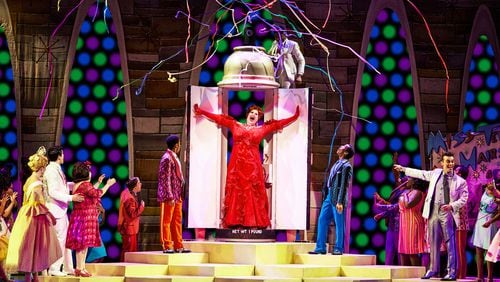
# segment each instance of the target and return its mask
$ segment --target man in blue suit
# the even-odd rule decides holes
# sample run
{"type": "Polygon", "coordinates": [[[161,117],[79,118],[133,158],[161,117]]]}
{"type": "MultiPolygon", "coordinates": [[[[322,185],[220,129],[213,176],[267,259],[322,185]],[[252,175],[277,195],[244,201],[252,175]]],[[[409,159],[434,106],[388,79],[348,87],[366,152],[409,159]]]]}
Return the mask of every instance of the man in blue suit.
{"type": "Polygon", "coordinates": [[[308,252],[311,254],[326,254],[326,244],[329,225],[333,218],[335,224],[335,232],[336,236],[334,248],[332,252],[333,255],[341,255],[344,250],[344,238],[345,216],[344,208],[347,206],[348,197],[347,192],[352,175],[352,167],[348,160],[354,155],[354,150],[350,144],[346,144],[338,147],[337,154],[339,159],[331,168],[326,186],[323,191],[323,196],[324,200],[321,209],[318,221],[318,227],[315,251],[308,252]]]}

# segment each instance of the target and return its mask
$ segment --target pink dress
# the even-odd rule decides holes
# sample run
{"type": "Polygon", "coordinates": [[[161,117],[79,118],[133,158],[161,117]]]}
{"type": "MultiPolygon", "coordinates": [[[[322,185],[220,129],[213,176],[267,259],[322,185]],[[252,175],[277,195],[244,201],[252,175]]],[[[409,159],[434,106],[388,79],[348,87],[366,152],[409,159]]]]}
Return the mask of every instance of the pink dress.
{"type": "Polygon", "coordinates": [[[499,229],[496,233],[496,234],[491,242],[486,255],[486,261],[492,262],[495,263],[499,261],[500,261],[500,231],[499,229]]]}
{"type": "Polygon", "coordinates": [[[99,247],[101,244],[101,240],[99,230],[98,216],[99,214],[97,206],[100,201],[102,193],[102,190],[94,188],[90,182],[86,181],[80,184],[73,193],[83,194],[84,198],[84,202],[75,202],[70,217],[66,243],[66,248],[78,251],[88,247],[99,247]]]}
{"type": "Polygon", "coordinates": [[[425,228],[424,220],[422,216],[422,207],[424,203],[425,197],[419,190],[412,190],[403,193],[400,197],[399,203],[400,213],[399,243],[398,248],[398,252],[402,254],[417,254],[424,253],[425,249],[425,228]],[[415,198],[417,193],[421,193],[421,199],[417,204],[410,208],[405,207],[405,203],[411,202],[412,199],[415,198]]]}
{"type": "Polygon", "coordinates": [[[27,180],[24,186],[24,197],[22,206],[19,211],[17,218],[13,226],[7,251],[6,266],[6,270],[11,273],[20,272],[37,272],[46,269],[62,256],[57,237],[56,231],[54,227],[55,219],[48,209],[45,205],[44,188],[42,182],[32,175],[27,180]]]}

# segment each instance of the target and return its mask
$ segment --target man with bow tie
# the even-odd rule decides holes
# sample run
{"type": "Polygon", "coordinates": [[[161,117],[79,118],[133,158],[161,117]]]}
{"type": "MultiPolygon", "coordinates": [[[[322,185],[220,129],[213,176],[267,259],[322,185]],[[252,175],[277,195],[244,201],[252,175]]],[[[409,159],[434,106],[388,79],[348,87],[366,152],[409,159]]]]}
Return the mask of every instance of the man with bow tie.
{"type": "Polygon", "coordinates": [[[162,157],[159,167],[158,180],[158,186],[157,197],[160,204],[160,239],[164,253],[170,254],[175,252],[180,253],[186,253],[191,251],[184,248],[182,240],[182,205],[183,201],[182,196],[184,181],[181,165],[178,155],[181,149],[181,143],[178,135],[171,135],[166,138],[167,150],[162,157]]]}
{"type": "Polygon", "coordinates": [[[70,184],[74,184],[72,182],[68,183],[61,166],[64,162],[64,154],[62,146],[54,146],[48,150],[47,154],[50,162],[47,167],[44,176],[46,183],[48,192],[47,207],[52,214],[56,219],[55,227],[59,243],[64,256],[51,265],[49,269],[49,275],[56,276],[64,276],[74,273],[73,261],[71,251],[65,247],[69,221],[68,222],[67,210],[70,202],[82,202],[84,199],[83,195],[79,194],[70,195],[70,184]],[[61,265],[63,265],[63,271],[61,271],[61,265]]]}
{"type": "Polygon", "coordinates": [[[452,152],[446,152],[442,154],[441,161],[442,169],[438,168],[431,171],[426,171],[403,167],[399,165],[394,165],[394,169],[403,172],[410,177],[419,178],[430,182],[428,192],[425,200],[422,214],[425,219],[428,219],[428,239],[430,246],[430,264],[429,269],[422,279],[429,279],[434,276],[438,276],[440,267],[440,254],[439,253],[442,240],[446,243],[448,253],[447,272],[446,276],[441,279],[443,281],[455,281],[457,273],[456,262],[455,226],[460,225],[459,209],[467,204],[468,194],[467,182],[461,177],[454,173],[454,157],[452,152]]]}

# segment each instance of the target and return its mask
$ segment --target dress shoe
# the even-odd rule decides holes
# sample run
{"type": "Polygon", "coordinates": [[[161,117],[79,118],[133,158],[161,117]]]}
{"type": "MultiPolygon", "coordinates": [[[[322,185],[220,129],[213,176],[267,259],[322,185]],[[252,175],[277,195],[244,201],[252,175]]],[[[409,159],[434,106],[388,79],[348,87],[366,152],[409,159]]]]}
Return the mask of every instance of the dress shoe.
{"type": "Polygon", "coordinates": [[[49,270],[48,273],[50,276],[63,277],[67,276],[67,273],[57,270],[49,270]]]}
{"type": "Polygon", "coordinates": [[[456,281],[456,277],[455,275],[451,275],[449,274],[447,275],[440,280],[442,281],[456,281]]]}
{"type": "Polygon", "coordinates": [[[437,275],[437,273],[429,270],[425,275],[420,278],[423,279],[430,279],[432,277],[437,275]]]}
{"type": "Polygon", "coordinates": [[[75,269],[75,271],[74,272],[76,277],[90,277],[92,276],[88,271],[84,269],[80,270],[81,269],[75,269]]]}
{"type": "Polygon", "coordinates": [[[164,252],[162,253],[168,254],[172,254],[176,252],[172,249],[166,249],[162,251],[164,252]]]}
{"type": "Polygon", "coordinates": [[[326,254],[326,251],[309,251],[308,254],[316,255],[321,254],[323,255],[326,254]]]}
{"type": "Polygon", "coordinates": [[[178,253],[190,253],[191,251],[191,250],[183,248],[178,248],[180,249],[176,249],[175,252],[178,253]]]}
{"type": "Polygon", "coordinates": [[[333,250],[332,255],[341,255],[344,253],[342,251],[338,250],[334,249],[336,250],[333,250]]]}

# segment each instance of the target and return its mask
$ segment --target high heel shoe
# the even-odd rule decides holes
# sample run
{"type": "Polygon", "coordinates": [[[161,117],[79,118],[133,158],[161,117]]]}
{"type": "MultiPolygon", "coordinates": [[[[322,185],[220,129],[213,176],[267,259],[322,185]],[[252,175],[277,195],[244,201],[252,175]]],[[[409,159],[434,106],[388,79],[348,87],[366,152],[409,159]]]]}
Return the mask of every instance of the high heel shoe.
{"type": "Polygon", "coordinates": [[[93,276],[85,269],[79,270],[81,269],[75,269],[74,273],[76,277],[88,277],[93,276]]]}

